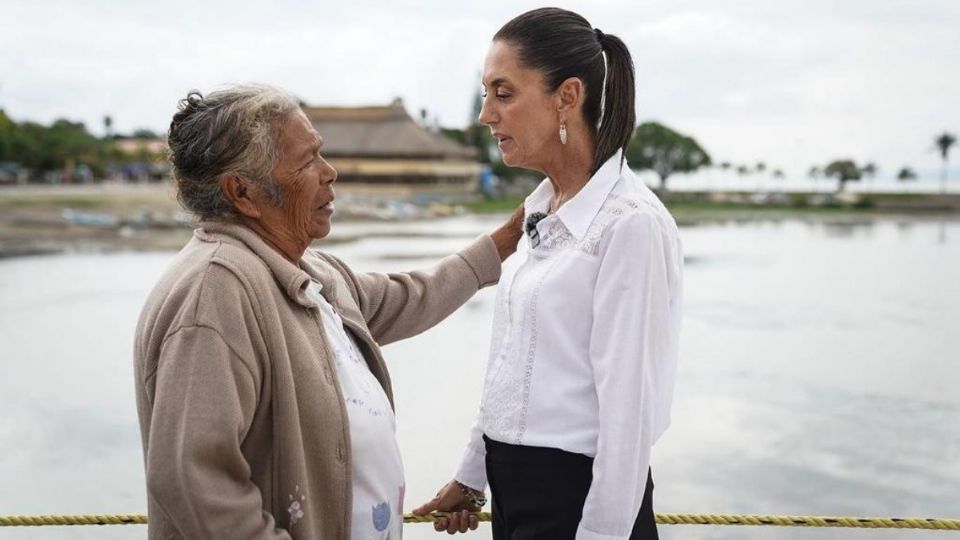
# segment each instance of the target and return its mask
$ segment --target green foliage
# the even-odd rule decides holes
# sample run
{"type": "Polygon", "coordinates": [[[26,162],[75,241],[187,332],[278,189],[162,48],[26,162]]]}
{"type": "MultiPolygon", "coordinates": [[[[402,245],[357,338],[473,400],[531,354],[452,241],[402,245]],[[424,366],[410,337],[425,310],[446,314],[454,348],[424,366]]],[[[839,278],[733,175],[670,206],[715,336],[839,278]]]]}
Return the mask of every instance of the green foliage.
{"type": "Polygon", "coordinates": [[[863,196],[858,199],[852,206],[857,209],[869,209],[874,208],[876,204],[873,198],[869,196],[863,196]]]}
{"type": "Polygon", "coordinates": [[[935,144],[939,150],[944,161],[948,159],[949,152],[951,148],[957,141],[956,136],[948,132],[943,132],[935,138],[935,144]]]}
{"type": "Polygon", "coordinates": [[[466,135],[464,130],[453,128],[441,128],[441,134],[449,139],[462,144],[466,144],[466,135]]]}
{"type": "Polygon", "coordinates": [[[46,128],[39,124],[32,122],[25,122],[18,125],[15,140],[14,153],[12,161],[16,161],[28,168],[40,170],[43,163],[48,160],[45,159],[43,146],[44,142],[46,128]]]}
{"type": "Polygon", "coordinates": [[[917,176],[915,172],[909,167],[904,167],[900,169],[897,175],[897,179],[902,182],[916,180],[917,176]]]}
{"type": "Polygon", "coordinates": [[[132,137],[136,139],[155,139],[159,136],[153,131],[149,129],[144,128],[140,128],[133,131],[132,137]]]}
{"type": "Polygon", "coordinates": [[[861,179],[862,175],[862,171],[852,160],[847,159],[843,160],[836,160],[828,164],[823,171],[824,176],[838,179],[838,191],[842,191],[847,181],[857,181],[861,179]]]}
{"type": "Polygon", "coordinates": [[[5,161],[13,161],[16,144],[15,140],[17,136],[17,126],[6,114],[4,110],[0,108],[0,162],[5,161]]]}
{"type": "Polygon", "coordinates": [[[627,149],[626,159],[634,167],[651,170],[659,175],[662,190],[666,188],[667,179],[674,173],[684,173],[693,172],[700,168],[711,164],[711,157],[693,138],[679,133],[657,122],[646,122],[637,127],[627,149]]]}
{"type": "Polygon", "coordinates": [[[951,147],[955,145],[957,141],[956,136],[948,132],[943,132],[935,138],[935,144],[939,150],[943,161],[941,179],[941,192],[945,194],[948,174],[948,158],[951,147]]]}
{"type": "Polygon", "coordinates": [[[466,205],[471,212],[484,214],[491,213],[509,213],[516,209],[521,202],[523,202],[524,198],[516,196],[514,197],[508,197],[497,199],[485,199],[466,205]]]}
{"type": "Polygon", "coordinates": [[[61,119],[56,121],[48,127],[32,122],[14,123],[0,110],[0,161],[13,161],[36,171],[41,172],[84,164],[90,167],[99,167],[102,142],[88,132],[83,124],[61,119]]]}
{"type": "MultiPolygon", "coordinates": [[[[47,126],[28,121],[20,123],[14,121],[0,108],[0,161],[13,161],[32,171],[34,177],[38,177],[49,171],[62,170],[87,169],[101,175],[109,164],[122,164],[136,161],[145,163],[154,162],[161,157],[149,151],[145,145],[135,152],[125,154],[114,142],[122,137],[108,136],[101,139],[89,133],[83,123],[60,119],[47,126]]],[[[157,134],[147,129],[140,129],[134,132],[134,138],[146,140],[155,138],[157,134]]],[[[108,131],[112,126],[112,120],[108,115],[103,122],[108,131]]]]}
{"type": "Polygon", "coordinates": [[[40,167],[45,170],[64,168],[72,164],[98,165],[99,145],[99,140],[87,132],[84,124],[61,119],[56,121],[48,128],[44,132],[41,138],[44,150],[41,156],[40,167]]]}

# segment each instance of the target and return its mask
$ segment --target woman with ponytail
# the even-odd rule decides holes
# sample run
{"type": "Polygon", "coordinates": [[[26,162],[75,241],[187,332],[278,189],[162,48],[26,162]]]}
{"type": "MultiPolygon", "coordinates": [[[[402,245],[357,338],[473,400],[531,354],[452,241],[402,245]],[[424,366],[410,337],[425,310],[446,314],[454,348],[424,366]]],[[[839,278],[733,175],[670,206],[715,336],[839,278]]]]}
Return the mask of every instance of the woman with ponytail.
{"type": "Polygon", "coordinates": [[[651,450],[669,423],[677,359],[682,287],[682,251],[675,222],[658,198],[633,174],[623,156],[635,125],[633,64],[622,40],[592,27],[582,16],[562,9],[544,8],[525,13],[507,23],[494,37],[485,62],[483,78],[485,93],[479,121],[490,127],[507,165],[538,171],[548,177],[525,200],[525,234],[515,254],[505,262],[497,296],[491,349],[480,413],[455,478],[415,512],[422,515],[435,510],[455,512],[434,526],[450,533],[477,528],[476,517],[468,512],[483,506],[486,483],[490,485],[493,501],[493,537],[497,540],[617,540],[658,538],[652,505],[651,450]]]}

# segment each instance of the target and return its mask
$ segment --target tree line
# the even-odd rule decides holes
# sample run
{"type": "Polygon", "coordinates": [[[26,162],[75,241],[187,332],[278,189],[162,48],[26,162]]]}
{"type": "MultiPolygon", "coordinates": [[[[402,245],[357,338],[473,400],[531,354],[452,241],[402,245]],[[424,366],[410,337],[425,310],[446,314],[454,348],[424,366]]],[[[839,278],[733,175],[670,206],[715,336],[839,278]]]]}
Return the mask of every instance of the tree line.
{"type": "Polygon", "coordinates": [[[107,117],[104,122],[108,130],[108,135],[100,137],[91,134],[82,122],[59,119],[48,125],[30,121],[14,122],[4,110],[0,108],[0,163],[12,163],[31,172],[34,177],[40,177],[46,172],[80,169],[88,171],[97,178],[108,174],[111,168],[134,163],[153,163],[162,158],[162,154],[148,150],[146,146],[141,147],[117,144],[126,139],[148,140],[157,138],[156,134],[148,130],[138,130],[128,136],[112,135],[109,131],[112,121],[107,117]]]}
{"type": "MultiPolygon", "coordinates": [[[[130,163],[150,164],[162,160],[163,153],[151,150],[145,145],[122,145],[117,142],[127,139],[149,140],[158,138],[156,134],[148,130],[138,130],[129,136],[112,135],[112,118],[104,117],[105,137],[98,137],[88,132],[83,123],[60,119],[47,126],[31,121],[16,123],[0,108],[0,164],[11,163],[31,171],[36,178],[47,172],[82,168],[97,177],[103,177],[130,163]]],[[[652,171],[659,177],[661,189],[666,189],[670,177],[678,173],[691,173],[714,164],[710,154],[692,136],[686,135],[657,122],[646,122],[637,126],[626,153],[627,162],[635,168],[652,171]]],[[[479,161],[489,164],[494,174],[504,178],[510,178],[522,173],[499,162],[494,142],[488,128],[475,123],[464,130],[444,129],[444,135],[477,148],[479,161]]],[[[877,167],[871,163],[859,165],[852,159],[835,159],[824,165],[811,167],[807,175],[814,179],[822,177],[836,179],[840,191],[849,182],[876,175],[877,167]]],[[[941,191],[946,189],[949,153],[958,141],[954,133],[944,132],[934,137],[934,147],[940,154],[942,160],[941,191]]],[[[754,166],[741,165],[735,166],[729,162],[720,162],[719,167],[724,170],[735,169],[739,175],[767,172],[767,165],[760,161],[754,166]]],[[[916,172],[904,165],[896,175],[900,181],[909,181],[916,178],[916,172]]],[[[775,168],[769,171],[773,178],[784,178],[782,169],[775,168]]]]}
{"type": "MultiPolygon", "coordinates": [[[[658,175],[661,189],[666,189],[668,180],[674,173],[690,173],[713,164],[711,157],[694,138],[680,133],[662,124],[655,122],[647,122],[637,126],[627,150],[627,160],[632,166],[642,170],[650,170],[658,175]]],[[[876,175],[879,169],[872,163],[858,165],[853,159],[835,159],[823,166],[813,166],[807,174],[812,178],[826,177],[835,179],[838,184],[838,190],[842,191],[847,183],[876,175]]],[[[957,142],[956,136],[948,132],[944,132],[934,137],[934,147],[940,154],[942,160],[941,191],[945,193],[948,174],[948,161],[950,151],[957,142]]],[[[744,165],[736,166],[736,172],[741,175],[767,171],[766,163],[758,162],[754,168],[744,165]]],[[[903,166],[896,175],[899,181],[910,181],[918,177],[911,167],[903,166]]],[[[785,177],[781,169],[773,169],[771,176],[778,178],[785,177]]],[[[721,162],[719,168],[727,170],[735,167],[729,162],[721,162]]]]}

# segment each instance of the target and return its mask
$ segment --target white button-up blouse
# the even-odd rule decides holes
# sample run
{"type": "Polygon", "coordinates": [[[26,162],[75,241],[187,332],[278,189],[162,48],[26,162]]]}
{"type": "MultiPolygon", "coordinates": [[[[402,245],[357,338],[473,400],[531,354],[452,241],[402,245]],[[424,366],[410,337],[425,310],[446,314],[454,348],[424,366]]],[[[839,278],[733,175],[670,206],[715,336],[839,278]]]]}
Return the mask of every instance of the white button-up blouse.
{"type": "MultiPolygon", "coordinates": [[[[627,539],[643,499],[652,446],[669,425],[677,361],[681,309],[683,256],[676,223],[659,200],[621,160],[620,152],[610,158],[572,199],[537,224],[540,243],[533,246],[529,236],[522,237],[516,253],[505,262],[497,294],[490,353],[480,413],[455,479],[478,490],[486,486],[484,435],[508,444],[550,447],[594,457],[593,478],[577,534],[577,540],[627,539]]],[[[525,201],[525,213],[547,212],[554,191],[548,178],[525,201]]]]}

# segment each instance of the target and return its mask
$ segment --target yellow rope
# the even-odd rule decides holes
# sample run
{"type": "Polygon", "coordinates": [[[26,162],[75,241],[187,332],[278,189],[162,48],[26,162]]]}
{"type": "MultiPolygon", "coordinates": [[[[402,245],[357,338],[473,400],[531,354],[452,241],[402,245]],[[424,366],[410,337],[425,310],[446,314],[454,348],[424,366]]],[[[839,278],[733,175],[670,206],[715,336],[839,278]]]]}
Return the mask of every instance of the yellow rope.
{"type": "Polygon", "coordinates": [[[34,526],[57,525],[114,525],[147,524],[147,516],[142,514],[122,514],[120,515],[52,515],[30,516],[0,516],[0,526],[34,526]]]}
{"type": "MultiPolygon", "coordinates": [[[[657,523],[665,525],[726,525],[759,526],[822,527],[947,530],[960,531],[960,519],[918,518],[842,517],[710,514],[668,514],[660,513],[656,515],[657,523]]],[[[123,514],[119,515],[54,515],[32,516],[0,516],[0,527],[13,526],[117,525],[147,524],[147,516],[140,514],[123,514]]],[[[408,513],[404,517],[404,523],[419,523],[432,522],[448,514],[436,513],[421,518],[408,513]]],[[[480,521],[490,521],[492,515],[488,512],[477,513],[480,521]]]]}
{"type": "MultiPolygon", "coordinates": [[[[416,516],[411,513],[406,513],[404,516],[404,523],[428,523],[433,522],[442,517],[447,517],[450,513],[442,512],[435,512],[426,516],[416,516]]],[[[492,513],[488,512],[477,512],[476,514],[480,522],[488,522],[492,520],[492,513]]]]}
{"type": "Polygon", "coordinates": [[[914,518],[844,517],[752,515],[681,514],[662,514],[657,514],[657,523],[673,525],[684,524],[715,525],[781,526],[802,527],[882,528],[951,530],[960,531],[960,519],[914,518]]]}

